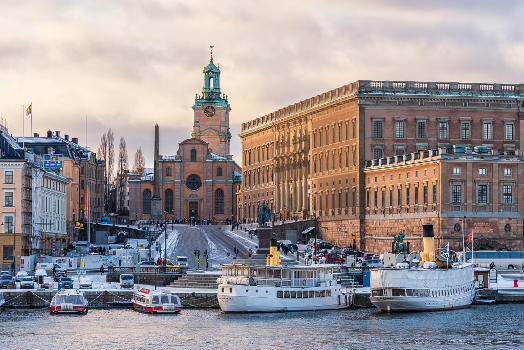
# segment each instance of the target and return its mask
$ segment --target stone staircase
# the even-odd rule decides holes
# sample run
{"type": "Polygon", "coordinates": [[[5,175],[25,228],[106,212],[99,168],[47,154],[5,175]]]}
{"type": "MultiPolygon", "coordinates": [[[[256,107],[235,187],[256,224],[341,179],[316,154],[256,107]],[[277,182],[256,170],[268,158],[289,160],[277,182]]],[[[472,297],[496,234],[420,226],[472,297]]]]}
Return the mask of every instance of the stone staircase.
{"type": "Polygon", "coordinates": [[[169,285],[170,287],[179,288],[209,289],[217,289],[218,285],[216,281],[219,276],[220,278],[220,273],[207,274],[197,273],[191,273],[183,275],[169,285]]]}

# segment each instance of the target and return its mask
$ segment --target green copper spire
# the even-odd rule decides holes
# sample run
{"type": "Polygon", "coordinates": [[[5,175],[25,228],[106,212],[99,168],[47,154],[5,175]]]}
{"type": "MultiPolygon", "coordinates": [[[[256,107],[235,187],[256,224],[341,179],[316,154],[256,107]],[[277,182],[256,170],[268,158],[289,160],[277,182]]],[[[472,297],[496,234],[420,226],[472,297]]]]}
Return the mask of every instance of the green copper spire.
{"type": "Polygon", "coordinates": [[[194,107],[200,107],[206,104],[212,103],[218,106],[223,107],[229,107],[227,99],[223,94],[221,97],[220,80],[220,70],[213,62],[213,45],[210,45],[210,61],[208,65],[203,69],[204,79],[204,84],[201,96],[196,95],[194,107]]]}

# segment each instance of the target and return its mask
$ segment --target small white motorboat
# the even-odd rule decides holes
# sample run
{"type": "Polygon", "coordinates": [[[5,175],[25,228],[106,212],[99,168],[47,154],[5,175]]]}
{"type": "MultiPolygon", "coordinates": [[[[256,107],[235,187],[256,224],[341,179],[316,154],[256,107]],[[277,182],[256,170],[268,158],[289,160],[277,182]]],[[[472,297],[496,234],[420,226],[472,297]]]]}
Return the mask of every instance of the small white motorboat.
{"type": "Polygon", "coordinates": [[[72,289],[70,290],[61,290],[57,292],[51,301],[50,305],[51,313],[82,313],[80,314],[87,313],[87,308],[88,302],[84,295],[81,291],[72,289]]]}

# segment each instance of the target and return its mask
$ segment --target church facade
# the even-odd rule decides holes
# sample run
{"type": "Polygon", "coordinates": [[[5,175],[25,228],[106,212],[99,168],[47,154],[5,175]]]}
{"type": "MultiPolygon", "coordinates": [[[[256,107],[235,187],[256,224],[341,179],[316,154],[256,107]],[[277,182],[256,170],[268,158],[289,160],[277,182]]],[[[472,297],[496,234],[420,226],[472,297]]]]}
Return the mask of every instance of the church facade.
{"type": "Polygon", "coordinates": [[[220,84],[220,70],[213,62],[212,53],[210,63],[203,69],[204,85],[201,95],[196,95],[193,107],[194,121],[192,137],[181,142],[175,156],[161,156],[159,150],[159,127],[155,124],[155,151],[154,170],[146,169],[143,174],[130,174],[128,178],[129,186],[129,200],[130,220],[210,220],[214,219],[218,222],[235,219],[236,207],[236,195],[241,183],[241,169],[234,161],[230,152],[230,144],[229,113],[231,109],[226,95],[221,93],[220,84]]]}

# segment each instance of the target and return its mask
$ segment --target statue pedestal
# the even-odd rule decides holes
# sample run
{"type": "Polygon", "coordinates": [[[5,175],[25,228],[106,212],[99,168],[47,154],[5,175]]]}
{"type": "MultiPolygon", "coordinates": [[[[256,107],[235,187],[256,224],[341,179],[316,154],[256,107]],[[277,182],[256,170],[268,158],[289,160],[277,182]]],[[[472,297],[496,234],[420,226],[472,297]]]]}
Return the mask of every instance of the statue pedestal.
{"type": "Polygon", "coordinates": [[[151,219],[154,220],[161,220],[163,219],[162,214],[162,202],[161,198],[157,197],[158,198],[153,197],[151,202],[152,204],[152,212],[151,219]]]}
{"type": "Polygon", "coordinates": [[[259,243],[258,248],[256,252],[258,254],[269,254],[270,248],[270,241],[272,237],[272,228],[268,227],[261,227],[256,229],[256,232],[258,237],[259,243]]]}

